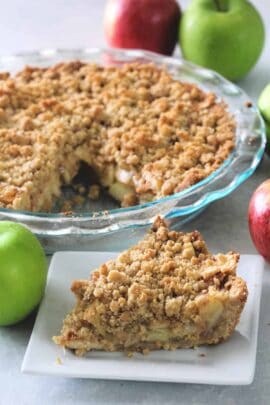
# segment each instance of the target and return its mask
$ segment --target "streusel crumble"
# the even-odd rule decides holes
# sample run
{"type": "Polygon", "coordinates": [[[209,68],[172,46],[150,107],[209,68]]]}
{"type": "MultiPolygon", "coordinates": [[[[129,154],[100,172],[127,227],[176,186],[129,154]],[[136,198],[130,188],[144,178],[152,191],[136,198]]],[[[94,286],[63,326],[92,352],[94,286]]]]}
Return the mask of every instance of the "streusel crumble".
{"type": "Polygon", "coordinates": [[[176,81],[167,71],[150,64],[127,64],[120,67],[105,67],[77,62],[59,64],[49,68],[39,68],[27,67],[13,78],[7,73],[0,74],[0,207],[37,211],[50,211],[60,192],[61,186],[70,183],[78,171],[81,161],[91,166],[98,176],[100,184],[107,189],[112,196],[121,202],[123,207],[148,201],[175,193],[203,179],[220,166],[234,148],[235,124],[224,103],[217,101],[215,94],[202,92],[196,85],[176,81]]]}
{"type": "Polygon", "coordinates": [[[75,280],[71,288],[77,298],[77,304],[64,321],[61,335],[53,338],[56,343],[74,350],[79,355],[91,350],[122,351],[142,351],[156,349],[173,349],[208,344],[215,344],[228,338],[232,333],[238,321],[247,297],[246,283],[236,275],[236,269],[240,254],[234,253],[211,255],[199,232],[183,233],[169,230],[164,222],[158,218],[145,238],[133,247],[122,253],[114,260],[110,260],[93,272],[88,280],[75,280]]]}

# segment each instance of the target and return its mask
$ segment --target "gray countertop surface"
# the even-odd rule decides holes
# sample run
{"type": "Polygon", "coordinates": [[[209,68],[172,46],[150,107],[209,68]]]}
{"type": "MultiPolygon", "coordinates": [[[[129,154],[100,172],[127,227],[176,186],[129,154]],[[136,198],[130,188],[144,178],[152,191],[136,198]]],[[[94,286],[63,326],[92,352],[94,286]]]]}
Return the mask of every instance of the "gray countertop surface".
{"type": "MultiPolygon", "coordinates": [[[[0,405],[61,404],[196,404],[222,404],[226,405],[243,404],[270,404],[270,268],[266,265],[263,283],[255,381],[249,386],[220,386],[156,383],[86,380],[34,376],[21,374],[20,369],[25,350],[32,330],[35,316],[31,315],[28,319],[17,325],[0,329],[0,405]]],[[[0,53],[5,54],[23,50],[50,47],[58,47],[99,46],[104,44],[101,21],[105,0],[78,0],[46,2],[30,0],[26,2],[12,0],[4,4],[0,17],[0,37],[5,39],[0,45],[0,53]],[[79,30],[73,30],[74,23],[79,30]]],[[[253,176],[228,197],[212,204],[198,217],[186,225],[184,230],[197,229],[202,232],[210,248],[215,251],[237,250],[241,253],[256,253],[248,232],[247,219],[248,204],[252,193],[261,182],[270,176],[270,160],[266,155],[253,176]]],[[[268,0],[253,1],[264,16],[268,37],[264,52],[255,69],[239,83],[255,101],[266,83],[270,81],[270,46],[269,42],[270,34],[269,18],[270,14],[270,5],[268,0]]],[[[180,2],[184,8],[189,2],[184,0],[180,2]]]]}

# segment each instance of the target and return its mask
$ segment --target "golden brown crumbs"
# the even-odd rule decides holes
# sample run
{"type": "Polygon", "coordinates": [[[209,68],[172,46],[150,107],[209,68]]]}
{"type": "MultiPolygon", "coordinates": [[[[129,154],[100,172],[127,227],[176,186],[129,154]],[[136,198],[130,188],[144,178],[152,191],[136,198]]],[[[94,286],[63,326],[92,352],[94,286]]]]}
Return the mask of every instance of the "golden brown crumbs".
{"type": "Polygon", "coordinates": [[[72,216],[73,215],[73,211],[71,210],[69,211],[64,211],[61,213],[65,216],[72,216]]]}
{"type": "Polygon", "coordinates": [[[58,365],[62,365],[63,363],[60,357],[58,356],[56,359],[56,364],[58,365]]]}
{"type": "Polygon", "coordinates": [[[1,137],[0,152],[0,207],[37,211],[50,211],[55,201],[59,196],[63,185],[70,184],[77,173],[81,162],[88,164],[98,176],[101,185],[125,207],[173,194],[203,179],[219,167],[233,149],[235,141],[235,123],[224,102],[219,102],[214,94],[202,92],[196,85],[175,80],[167,71],[150,64],[127,64],[120,67],[111,66],[106,67],[74,61],[69,63],[63,63],[47,68],[27,67],[13,77],[2,73],[0,83],[0,133],[1,137]]]}
{"type": "Polygon", "coordinates": [[[89,189],[88,196],[90,200],[97,200],[99,198],[100,194],[100,186],[96,184],[92,184],[94,185],[91,185],[89,189]]]}
{"type": "Polygon", "coordinates": [[[84,195],[85,194],[87,190],[85,186],[81,184],[77,184],[79,185],[74,186],[75,190],[81,195],[84,195]]]}
{"type": "Polygon", "coordinates": [[[251,108],[253,105],[251,101],[247,101],[246,100],[245,105],[247,108],[251,108]]]}
{"type": "Polygon", "coordinates": [[[158,218],[145,238],[129,249],[121,253],[116,259],[108,261],[91,273],[89,280],[74,280],[71,288],[78,300],[74,310],[65,318],[61,335],[54,338],[56,343],[75,350],[77,354],[93,349],[113,351],[118,350],[143,352],[145,350],[159,349],[174,350],[180,347],[195,347],[202,344],[213,344],[228,338],[235,328],[247,297],[246,283],[236,275],[236,269],[240,254],[234,253],[211,255],[199,232],[184,233],[169,230],[164,221],[158,218]]]}

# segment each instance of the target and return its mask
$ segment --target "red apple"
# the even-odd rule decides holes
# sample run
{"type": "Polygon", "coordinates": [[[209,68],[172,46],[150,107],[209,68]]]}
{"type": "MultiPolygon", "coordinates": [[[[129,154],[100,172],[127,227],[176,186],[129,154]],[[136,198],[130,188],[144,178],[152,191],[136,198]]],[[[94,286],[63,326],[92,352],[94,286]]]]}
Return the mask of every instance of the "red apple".
{"type": "Polygon", "coordinates": [[[257,188],[252,196],[249,207],[248,215],[249,223],[249,228],[252,239],[259,253],[270,263],[270,179],[265,181],[257,188]]]}
{"type": "Polygon", "coordinates": [[[122,48],[144,49],[168,55],[172,54],[177,41],[180,17],[181,13],[180,8],[176,0],[108,0],[105,10],[104,21],[106,38],[109,45],[113,47],[122,48]]]}

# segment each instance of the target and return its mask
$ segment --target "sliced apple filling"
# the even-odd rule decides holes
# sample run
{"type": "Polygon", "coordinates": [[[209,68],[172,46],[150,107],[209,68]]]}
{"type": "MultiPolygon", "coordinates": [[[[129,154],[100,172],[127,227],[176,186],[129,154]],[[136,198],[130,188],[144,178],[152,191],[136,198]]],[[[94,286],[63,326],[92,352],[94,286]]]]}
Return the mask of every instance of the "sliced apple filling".
{"type": "Polygon", "coordinates": [[[200,305],[199,310],[199,314],[202,321],[203,322],[205,322],[207,330],[210,330],[216,326],[220,319],[222,315],[224,310],[224,306],[222,302],[217,298],[210,296],[207,297],[203,296],[196,302],[200,305]]]}
{"type": "Polygon", "coordinates": [[[116,169],[115,165],[109,164],[111,165],[107,166],[100,177],[100,181],[103,186],[106,187],[110,195],[124,206],[129,204],[125,204],[125,200],[127,203],[129,199],[133,198],[135,204],[136,196],[136,192],[132,182],[132,173],[122,169],[116,169]]]}

